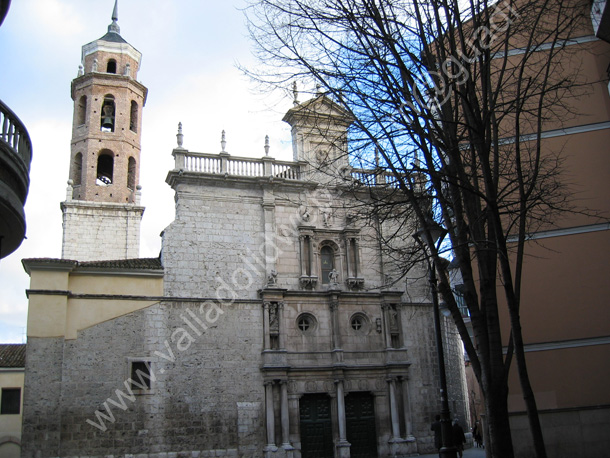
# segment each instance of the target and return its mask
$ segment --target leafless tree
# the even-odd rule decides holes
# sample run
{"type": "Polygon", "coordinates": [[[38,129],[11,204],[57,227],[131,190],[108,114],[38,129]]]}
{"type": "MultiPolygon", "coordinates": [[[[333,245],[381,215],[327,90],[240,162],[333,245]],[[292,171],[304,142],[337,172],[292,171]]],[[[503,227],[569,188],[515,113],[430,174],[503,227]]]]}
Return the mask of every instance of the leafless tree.
{"type": "Polygon", "coordinates": [[[355,121],[350,131],[350,165],[375,172],[359,176],[359,186],[369,186],[369,196],[374,196],[374,210],[368,213],[384,221],[392,220],[397,230],[384,234],[386,243],[406,271],[412,266],[413,252],[399,249],[408,230],[399,223],[415,217],[419,227],[429,230],[435,219],[448,231],[451,251],[463,282],[461,291],[473,322],[474,340],[470,338],[455,297],[451,280],[441,259],[443,249],[428,245],[437,272],[438,288],[452,314],[485,397],[491,452],[493,457],[513,457],[507,402],[509,367],[515,358],[538,458],[546,456],[535,400],[528,378],[519,314],[522,270],[528,233],[550,227],[558,214],[575,210],[569,201],[569,188],[563,176],[561,151],[551,150],[541,134],[546,130],[559,128],[574,114],[571,108],[574,99],[587,90],[587,83],[578,72],[581,55],[568,51],[571,38],[587,35],[589,2],[577,0],[504,1],[500,3],[483,0],[252,0],[247,13],[256,51],[265,65],[251,72],[262,83],[285,88],[295,79],[311,81],[352,115],[355,121]],[[499,314],[502,306],[507,306],[511,329],[507,352],[503,345],[499,314]]]}

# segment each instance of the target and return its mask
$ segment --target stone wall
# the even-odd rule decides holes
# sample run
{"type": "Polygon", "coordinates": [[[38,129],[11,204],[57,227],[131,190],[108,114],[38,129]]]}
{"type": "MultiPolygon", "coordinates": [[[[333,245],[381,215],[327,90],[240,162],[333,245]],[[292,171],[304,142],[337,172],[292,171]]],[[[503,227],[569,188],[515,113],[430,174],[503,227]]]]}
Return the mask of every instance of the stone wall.
{"type": "Polygon", "coordinates": [[[127,259],[139,257],[140,229],[141,220],[145,207],[129,204],[99,203],[80,201],[62,202],[63,224],[62,258],[81,261],[127,259]]]}
{"type": "Polygon", "coordinates": [[[262,245],[263,223],[260,190],[243,188],[223,189],[222,194],[209,189],[203,189],[186,184],[180,186],[177,190],[176,218],[164,232],[162,260],[167,272],[165,279],[166,295],[173,297],[218,297],[229,298],[236,297],[253,299],[257,297],[257,289],[263,286],[266,275],[264,259],[261,266],[261,256],[259,250],[262,245]]]}
{"type": "Polygon", "coordinates": [[[264,423],[258,421],[264,393],[259,363],[262,341],[259,306],[247,303],[225,304],[221,311],[199,302],[165,302],[82,331],[76,340],[50,339],[31,339],[28,345],[28,370],[25,393],[24,458],[146,454],[198,451],[203,456],[238,456],[238,446],[253,452],[262,448],[264,423]],[[154,380],[150,392],[130,395],[125,382],[129,377],[129,363],[133,360],[150,361],[154,380]]]}

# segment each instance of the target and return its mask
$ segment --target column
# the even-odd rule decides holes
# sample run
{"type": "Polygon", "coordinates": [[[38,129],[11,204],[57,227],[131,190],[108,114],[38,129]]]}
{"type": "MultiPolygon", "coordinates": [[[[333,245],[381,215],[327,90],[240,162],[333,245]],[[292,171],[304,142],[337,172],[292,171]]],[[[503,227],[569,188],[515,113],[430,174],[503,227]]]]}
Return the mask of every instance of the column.
{"type": "Polygon", "coordinates": [[[285,328],[283,319],[284,311],[284,302],[278,302],[277,306],[278,322],[279,349],[284,351],[285,347],[285,328]]]}
{"type": "Polygon", "coordinates": [[[355,277],[359,277],[360,272],[360,268],[359,249],[359,242],[357,238],[354,238],[354,264],[355,262],[354,271],[354,275],[355,277]]]}
{"type": "Polygon", "coordinates": [[[289,438],[289,415],[288,398],[287,381],[283,379],[280,383],[281,391],[281,419],[282,441],[282,447],[285,449],[292,449],[289,438]]]}
{"type": "Polygon", "coordinates": [[[308,271],[308,275],[312,276],[316,276],[317,274],[317,269],[314,273],[313,263],[314,257],[313,253],[312,238],[309,234],[305,240],[307,246],[306,249],[306,259],[308,271]]]}
{"type": "Polygon", "coordinates": [[[401,381],[403,400],[403,404],[405,423],[406,436],[407,440],[413,438],[412,417],[409,387],[408,377],[402,377],[398,379],[401,381]]]}
{"type": "Polygon", "coordinates": [[[337,392],[337,412],[339,436],[339,440],[337,445],[338,457],[341,458],[349,457],[350,444],[347,440],[346,435],[346,419],[345,410],[344,387],[344,380],[335,380],[337,392]]]}
{"type": "Polygon", "coordinates": [[[337,315],[339,303],[338,298],[332,297],[330,301],[329,305],[331,317],[331,328],[332,350],[341,349],[341,344],[339,330],[339,324],[337,315]]]}
{"type": "Polygon", "coordinates": [[[351,239],[348,237],[346,237],[345,240],[346,265],[347,277],[351,277],[356,275],[352,275],[352,268],[350,259],[351,255],[351,239]]]}
{"type": "Polygon", "coordinates": [[[265,189],[263,197],[264,226],[265,248],[265,261],[266,269],[265,273],[268,274],[276,268],[277,253],[276,252],[276,245],[274,242],[274,238],[276,234],[275,227],[275,198],[272,193],[271,193],[265,189]]]}
{"type": "Polygon", "coordinates": [[[389,304],[383,302],[381,305],[382,310],[382,314],[384,333],[385,338],[386,348],[392,348],[391,339],[391,335],[389,315],[389,304]]]}
{"type": "Polygon", "coordinates": [[[266,419],[267,441],[266,450],[271,450],[276,449],[275,440],[275,420],[274,415],[273,392],[273,381],[268,381],[264,383],[265,388],[266,404],[266,419]]]}
{"type": "Polygon", "coordinates": [[[392,430],[392,440],[400,439],[400,427],[396,394],[396,382],[395,378],[388,378],[387,381],[389,386],[390,404],[390,410],[392,430]]]}
{"type": "Polygon", "coordinates": [[[270,341],[270,332],[269,313],[269,309],[272,303],[265,301],[263,304],[263,321],[264,343],[264,350],[268,350],[271,348],[270,341]]]}
{"type": "Polygon", "coordinates": [[[308,276],[307,263],[307,258],[305,245],[307,242],[307,236],[301,235],[299,237],[300,254],[301,266],[301,276],[308,276]]]}

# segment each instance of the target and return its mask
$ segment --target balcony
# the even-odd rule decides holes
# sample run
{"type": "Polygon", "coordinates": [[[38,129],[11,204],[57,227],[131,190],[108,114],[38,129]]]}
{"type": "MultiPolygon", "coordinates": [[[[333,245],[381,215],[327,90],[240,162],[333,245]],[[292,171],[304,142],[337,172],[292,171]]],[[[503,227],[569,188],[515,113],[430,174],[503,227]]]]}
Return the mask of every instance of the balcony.
{"type": "Polygon", "coordinates": [[[29,177],[32,149],[29,135],[24,125],[8,106],[0,100],[0,258],[4,258],[18,248],[25,237],[26,225],[24,207],[29,187],[29,177]]]}

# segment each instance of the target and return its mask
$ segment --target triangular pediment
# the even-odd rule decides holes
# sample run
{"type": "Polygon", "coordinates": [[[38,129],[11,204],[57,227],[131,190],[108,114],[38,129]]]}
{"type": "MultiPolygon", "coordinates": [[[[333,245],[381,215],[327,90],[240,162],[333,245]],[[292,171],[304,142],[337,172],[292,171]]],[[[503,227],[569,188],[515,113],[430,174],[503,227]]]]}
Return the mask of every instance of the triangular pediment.
{"type": "Polygon", "coordinates": [[[300,121],[305,121],[309,119],[324,117],[324,118],[331,119],[335,122],[347,126],[351,124],[354,120],[353,116],[346,110],[327,96],[323,94],[297,105],[289,110],[282,120],[292,125],[300,121]]]}

